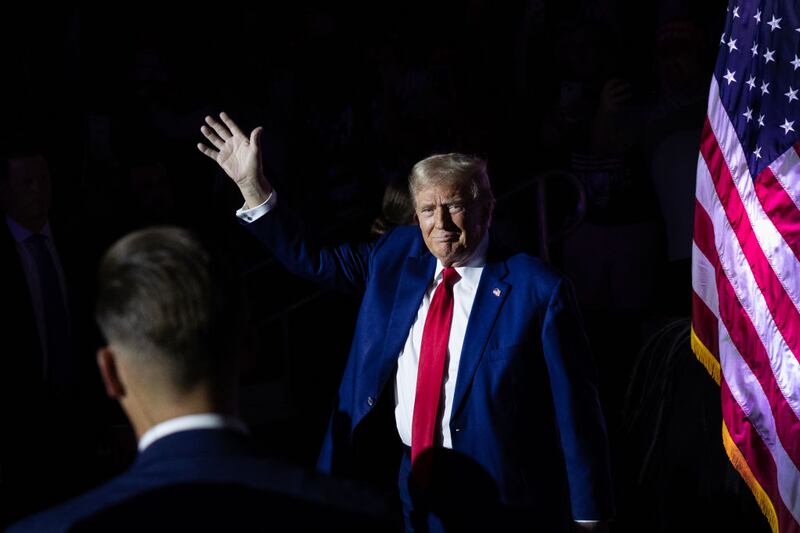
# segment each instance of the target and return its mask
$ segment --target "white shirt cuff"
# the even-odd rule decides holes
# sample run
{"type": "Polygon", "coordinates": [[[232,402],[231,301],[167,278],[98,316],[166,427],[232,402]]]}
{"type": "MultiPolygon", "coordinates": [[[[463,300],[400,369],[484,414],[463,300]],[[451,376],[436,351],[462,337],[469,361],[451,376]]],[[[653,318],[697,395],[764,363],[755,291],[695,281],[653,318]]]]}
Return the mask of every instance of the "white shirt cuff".
{"type": "Polygon", "coordinates": [[[277,203],[277,195],[274,189],[265,201],[259,205],[246,210],[244,205],[236,211],[236,216],[246,223],[251,223],[257,220],[264,215],[268,213],[274,208],[277,203]]]}

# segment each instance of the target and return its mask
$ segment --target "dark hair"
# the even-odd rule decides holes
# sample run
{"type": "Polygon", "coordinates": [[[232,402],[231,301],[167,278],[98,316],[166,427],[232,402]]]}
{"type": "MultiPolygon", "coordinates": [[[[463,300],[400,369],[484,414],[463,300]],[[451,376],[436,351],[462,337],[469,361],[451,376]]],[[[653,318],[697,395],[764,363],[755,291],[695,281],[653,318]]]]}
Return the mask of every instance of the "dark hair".
{"type": "Polygon", "coordinates": [[[209,253],[190,232],[176,227],[157,227],[134,232],[117,241],[104,255],[99,270],[99,288],[96,309],[96,319],[107,341],[121,343],[145,364],[155,364],[163,367],[170,381],[182,391],[204,380],[228,379],[235,360],[239,302],[240,293],[227,269],[220,264],[220,258],[209,253]]]}
{"type": "Polygon", "coordinates": [[[394,227],[402,225],[408,225],[413,223],[414,219],[414,210],[413,201],[410,194],[407,178],[396,179],[388,184],[384,191],[381,214],[375,220],[372,225],[371,232],[374,235],[382,235],[394,227]]]}
{"type": "Polygon", "coordinates": [[[10,170],[11,162],[14,160],[38,157],[45,157],[45,152],[43,148],[35,143],[25,144],[15,145],[8,147],[0,153],[0,186],[7,184],[10,176],[10,170]]]}

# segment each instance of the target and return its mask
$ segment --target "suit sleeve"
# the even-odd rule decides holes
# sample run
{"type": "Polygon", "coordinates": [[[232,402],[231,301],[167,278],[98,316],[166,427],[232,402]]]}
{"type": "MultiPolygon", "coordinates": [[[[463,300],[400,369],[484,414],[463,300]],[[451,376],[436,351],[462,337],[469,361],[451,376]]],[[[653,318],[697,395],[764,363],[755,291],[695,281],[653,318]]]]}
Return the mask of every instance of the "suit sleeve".
{"type": "Polygon", "coordinates": [[[572,289],[568,282],[562,279],[556,285],[547,307],[542,332],[542,340],[556,412],[556,416],[566,468],[573,520],[606,520],[612,517],[614,510],[606,429],[597,391],[597,374],[589,349],[587,339],[581,323],[572,289]]]}
{"type": "Polygon", "coordinates": [[[264,244],[268,247],[283,266],[296,275],[318,283],[328,288],[354,295],[363,293],[369,274],[370,255],[383,239],[373,242],[354,245],[347,244],[336,246],[319,246],[307,235],[299,218],[284,207],[282,203],[278,203],[272,210],[245,226],[264,244]]]}

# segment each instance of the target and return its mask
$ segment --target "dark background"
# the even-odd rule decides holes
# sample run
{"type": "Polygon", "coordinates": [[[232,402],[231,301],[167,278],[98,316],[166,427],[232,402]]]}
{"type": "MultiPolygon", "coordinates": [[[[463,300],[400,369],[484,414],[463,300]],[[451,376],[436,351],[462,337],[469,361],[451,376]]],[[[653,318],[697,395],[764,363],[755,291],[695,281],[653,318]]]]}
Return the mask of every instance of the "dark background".
{"type": "MultiPolygon", "coordinates": [[[[79,250],[83,273],[93,273],[99,253],[127,231],[153,224],[180,224],[226,246],[247,287],[250,313],[242,409],[255,434],[278,455],[307,467],[313,466],[349,344],[358,303],[289,276],[238,224],[233,214],[242,201],[226,176],[196,149],[204,116],[225,110],[247,131],[263,125],[263,151],[269,176],[280,196],[329,242],[368,239],[371,222],[379,214],[384,186],[408,173],[413,163],[435,152],[462,151],[485,156],[498,200],[495,227],[502,238],[534,254],[542,254],[541,207],[547,208],[549,261],[574,281],[600,373],[601,396],[609,427],[618,505],[617,531],[668,531],[691,526],[751,530],[767,527],[722,455],[717,387],[689,353],[686,328],[691,290],[689,266],[694,170],[707,93],[725,14],[724,2],[487,1],[308,5],[296,3],[190,8],[120,5],[88,9],[15,7],[0,22],[4,151],[32,145],[46,154],[54,181],[53,229],[57,247],[79,250]],[[586,194],[581,210],[573,182],[550,172],[567,172],[586,194]],[[550,174],[543,197],[532,180],[550,174]]],[[[110,403],[96,422],[109,430],[99,432],[97,481],[120,470],[130,458],[122,416],[110,403]]],[[[98,339],[86,342],[86,358],[91,361],[98,339]]],[[[90,283],[80,289],[89,300],[94,289],[90,283]]]]}

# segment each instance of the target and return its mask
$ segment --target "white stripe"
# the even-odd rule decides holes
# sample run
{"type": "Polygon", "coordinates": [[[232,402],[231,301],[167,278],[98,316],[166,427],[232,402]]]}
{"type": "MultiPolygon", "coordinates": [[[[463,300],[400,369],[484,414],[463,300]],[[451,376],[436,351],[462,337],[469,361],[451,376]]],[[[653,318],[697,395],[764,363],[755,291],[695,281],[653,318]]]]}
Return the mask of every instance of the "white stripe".
{"type": "Polygon", "coordinates": [[[727,112],[719,99],[718,86],[715,79],[711,85],[711,93],[709,101],[709,120],[724,158],[743,203],[757,240],[775,274],[796,308],[800,311],[800,293],[797,280],[800,280],[800,263],[766,214],[756,194],[752,178],[747,165],[747,160],[739,142],[736,131],[729,119],[727,112]]]}
{"type": "Polygon", "coordinates": [[[767,353],[770,367],[775,377],[778,386],[794,413],[800,418],[800,364],[785,341],[777,327],[764,299],[737,239],[730,225],[720,200],[716,193],[712,179],[704,160],[701,155],[698,165],[697,188],[697,199],[710,216],[714,229],[714,238],[722,269],[730,282],[740,303],[751,320],[767,353]]]}
{"type": "Polygon", "coordinates": [[[716,275],[714,267],[702,252],[693,240],[692,261],[692,286],[694,291],[718,320],[720,319],[719,308],[718,306],[719,302],[716,281],[716,275]]]}
{"type": "Polygon", "coordinates": [[[800,522],[800,474],[778,438],[775,423],[770,407],[769,401],[759,383],[738,351],[722,321],[719,321],[721,370],[732,395],[768,449],[775,464],[777,475],[778,491],[786,506],[796,521],[800,522]]]}
{"type": "Polygon", "coordinates": [[[776,178],[793,202],[796,208],[800,209],[800,158],[794,148],[791,148],[774,161],[769,166],[776,178]]]}

